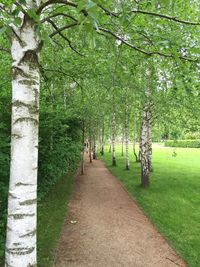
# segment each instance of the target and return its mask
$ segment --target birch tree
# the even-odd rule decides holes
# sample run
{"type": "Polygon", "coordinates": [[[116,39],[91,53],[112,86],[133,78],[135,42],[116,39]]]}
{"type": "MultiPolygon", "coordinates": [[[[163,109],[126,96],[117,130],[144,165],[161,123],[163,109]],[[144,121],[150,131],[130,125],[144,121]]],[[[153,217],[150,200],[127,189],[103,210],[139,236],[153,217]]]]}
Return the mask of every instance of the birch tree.
{"type": "Polygon", "coordinates": [[[23,267],[30,266],[36,266],[36,220],[37,184],[38,141],[39,105],[39,100],[40,78],[38,60],[39,62],[40,41],[40,37],[36,29],[36,22],[26,13],[29,10],[38,8],[40,1],[27,1],[27,5],[23,7],[24,11],[19,13],[22,21],[19,26],[11,25],[12,32],[11,41],[12,69],[12,123],[11,146],[10,181],[9,188],[8,209],[7,230],[6,253],[6,266],[19,266],[23,267]]]}
{"type": "Polygon", "coordinates": [[[127,102],[127,100],[126,98],[125,105],[125,135],[126,151],[126,170],[129,170],[130,168],[129,150],[129,106],[127,102]]]}

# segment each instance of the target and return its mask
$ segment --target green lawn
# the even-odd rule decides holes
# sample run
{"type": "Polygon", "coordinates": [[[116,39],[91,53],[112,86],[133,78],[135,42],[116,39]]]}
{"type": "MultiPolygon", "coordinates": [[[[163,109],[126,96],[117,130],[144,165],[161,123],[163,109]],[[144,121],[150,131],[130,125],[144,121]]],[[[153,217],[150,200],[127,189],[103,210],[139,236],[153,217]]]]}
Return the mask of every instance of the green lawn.
{"type": "Polygon", "coordinates": [[[125,159],[121,157],[121,153],[120,146],[117,147],[117,167],[111,167],[111,153],[106,152],[103,160],[114,175],[116,175],[125,186],[145,212],[176,250],[186,261],[189,267],[200,267],[200,149],[176,148],[176,157],[172,156],[175,148],[167,148],[155,145],[153,149],[153,165],[154,171],[151,176],[151,183],[150,188],[144,189],[140,187],[140,163],[134,163],[133,153],[130,153],[131,163],[131,171],[125,170],[125,159]]]}
{"type": "Polygon", "coordinates": [[[59,180],[53,187],[49,192],[47,196],[38,204],[38,267],[51,267],[52,263],[56,246],[59,238],[62,226],[66,215],[67,209],[67,203],[73,187],[74,177],[68,175],[59,180]]]}

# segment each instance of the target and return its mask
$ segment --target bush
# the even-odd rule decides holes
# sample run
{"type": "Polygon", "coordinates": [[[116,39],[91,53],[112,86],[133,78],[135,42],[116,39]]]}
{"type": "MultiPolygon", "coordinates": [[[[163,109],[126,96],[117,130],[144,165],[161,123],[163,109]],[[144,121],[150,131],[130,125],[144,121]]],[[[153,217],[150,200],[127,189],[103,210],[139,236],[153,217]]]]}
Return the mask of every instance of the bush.
{"type": "Polygon", "coordinates": [[[187,139],[194,140],[200,139],[200,132],[194,132],[192,133],[186,133],[185,136],[186,141],[187,139]]]}
{"type": "MultiPolygon", "coordinates": [[[[56,112],[55,110],[43,108],[40,114],[39,150],[38,183],[38,198],[41,199],[47,194],[52,187],[64,174],[73,172],[77,167],[80,161],[81,141],[81,124],[79,119],[67,116],[65,112],[56,112]]],[[[7,209],[7,201],[9,178],[10,147],[10,106],[2,105],[0,107],[0,266],[3,266],[3,262],[5,246],[6,227],[7,209]]],[[[9,103],[10,97],[8,96],[5,100],[4,98],[5,103],[9,103]]]]}
{"type": "Polygon", "coordinates": [[[200,140],[169,140],[165,141],[165,146],[168,147],[176,147],[191,148],[200,148],[200,140]]]}

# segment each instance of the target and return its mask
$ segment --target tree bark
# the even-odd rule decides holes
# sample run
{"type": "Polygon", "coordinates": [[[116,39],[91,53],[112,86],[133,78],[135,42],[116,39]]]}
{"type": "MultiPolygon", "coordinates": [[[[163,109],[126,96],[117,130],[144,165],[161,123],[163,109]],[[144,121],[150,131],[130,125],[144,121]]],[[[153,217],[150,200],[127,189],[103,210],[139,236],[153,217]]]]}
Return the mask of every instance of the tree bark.
{"type": "Polygon", "coordinates": [[[97,159],[97,148],[96,139],[94,135],[94,139],[93,150],[93,159],[97,159]]]}
{"type": "Polygon", "coordinates": [[[148,154],[149,150],[148,141],[148,133],[149,135],[148,126],[148,108],[146,104],[143,109],[142,115],[141,134],[140,144],[141,158],[141,184],[144,188],[145,187],[149,186],[149,159],[148,154]]]}
{"type": "Polygon", "coordinates": [[[138,162],[140,162],[140,148],[139,146],[139,151],[137,155],[136,148],[137,134],[136,125],[136,121],[134,121],[134,125],[133,138],[133,153],[135,157],[135,161],[138,162]]]}
{"type": "Polygon", "coordinates": [[[130,166],[129,153],[129,125],[128,112],[129,108],[127,103],[126,102],[125,113],[125,136],[126,152],[126,170],[130,170],[130,166]]]}
{"type": "Polygon", "coordinates": [[[112,149],[112,144],[110,144],[109,149],[109,153],[111,153],[112,149]]]}
{"type": "Polygon", "coordinates": [[[115,132],[116,128],[115,115],[115,111],[113,111],[112,126],[112,166],[116,166],[116,156],[115,141],[115,132]]]}
{"type": "MultiPolygon", "coordinates": [[[[36,252],[36,226],[37,216],[36,212],[37,208],[37,180],[38,158],[38,135],[39,113],[39,92],[40,86],[39,63],[39,53],[40,39],[36,30],[36,26],[34,21],[26,15],[24,15],[23,24],[20,28],[13,26],[14,33],[11,40],[12,68],[12,119],[11,142],[11,152],[10,175],[8,206],[7,232],[6,245],[5,265],[11,267],[24,267],[37,265],[36,252]]],[[[35,8],[35,1],[29,1],[27,5],[31,6],[28,8],[35,8]]]]}
{"type": "Polygon", "coordinates": [[[124,128],[122,132],[121,146],[121,156],[124,157],[124,128]]]}
{"type": "Polygon", "coordinates": [[[151,111],[152,105],[152,101],[148,100],[143,109],[142,121],[141,132],[141,140],[140,145],[141,159],[142,179],[142,186],[144,186],[144,187],[149,185],[149,174],[152,170],[153,172],[152,161],[152,109],[151,111]]]}
{"type": "Polygon", "coordinates": [[[150,109],[149,108],[148,115],[148,119],[149,117],[148,124],[148,151],[149,149],[148,154],[148,161],[149,171],[151,172],[153,171],[152,160],[152,114],[150,109]]]}
{"type": "Polygon", "coordinates": [[[89,155],[90,163],[92,163],[92,139],[91,134],[90,132],[89,139],[89,155]]]}
{"type": "Polygon", "coordinates": [[[101,145],[101,155],[104,156],[104,122],[102,128],[102,132],[101,145]]]}
{"type": "Polygon", "coordinates": [[[82,156],[81,171],[82,176],[84,173],[84,159],[85,145],[85,124],[83,120],[82,125],[82,156]]]}

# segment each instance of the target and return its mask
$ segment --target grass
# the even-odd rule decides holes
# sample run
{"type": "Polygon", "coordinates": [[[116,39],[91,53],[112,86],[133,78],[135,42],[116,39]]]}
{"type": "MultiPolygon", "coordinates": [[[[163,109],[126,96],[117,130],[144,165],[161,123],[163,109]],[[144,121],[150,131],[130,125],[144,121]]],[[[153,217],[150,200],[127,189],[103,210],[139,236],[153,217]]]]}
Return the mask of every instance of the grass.
{"type": "Polygon", "coordinates": [[[74,177],[69,175],[64,177],[57,182],[55,186],[51,189],[45,198],[39,203],[38,208],[38,267],[48,267],[52,266],[54,256],[54,252],[56,247],[67,210],[67,203],[73,187],[74,177]]]}
{"type": "Polygon", "coordinates": [[[186,261],[189,267],[200,267],[200,149],[190,148],[175,148],[176,155],[174,158],[174,148],[170,148],[154,145],[153,150],[153,167],[154,171],[151,175],[151,186],[147,189],[140,188],[140,164],[134,162],[134,158],[132,153],[130,153],[131,163],[131,171],[125,170],[125,159],[121,155],[120,145],[117,148],[117,167],[111,167],[111,154],[106,152],[103,159],[110,170],[124,185],[142,208],[147,215],[169,242],[186,261]]]}

